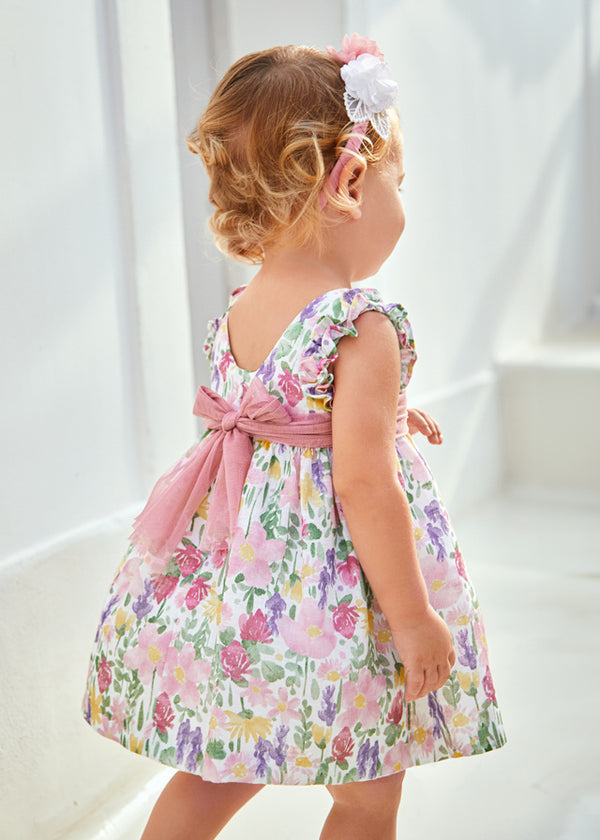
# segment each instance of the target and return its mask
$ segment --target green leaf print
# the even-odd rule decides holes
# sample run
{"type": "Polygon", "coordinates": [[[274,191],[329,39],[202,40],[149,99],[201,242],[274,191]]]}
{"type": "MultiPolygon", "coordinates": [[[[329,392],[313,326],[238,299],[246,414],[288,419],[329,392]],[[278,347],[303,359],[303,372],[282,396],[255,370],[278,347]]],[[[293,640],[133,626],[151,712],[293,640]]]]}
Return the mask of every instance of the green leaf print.
{"type": "Polygon", "coordinates": [[[313,523],[309,522],[307,526],[307,531],[310,538],[315,540],[320,539],[322,535],[322,531],[313,523]]]}
{"type": "Polygon", "coordinates": [[[224,748],[224,744],[222,740],[214,741],[208,743],[206,747],[206,754],[212,758],[216,760],[221,760],[226,758],[226,752],[224,748]]]}
{"type": "Polygon", "coordinates": [[[226,647],[234,641],[235,635],[235,629],[232,627],[230,627],[220,632],[219,636],[221,644],[226,647]]]}
{"type": "Polygon", "coordinates": [[[455,709],[456,709],[460,700],[460,694],[461,692],[459,683],[455,672],[453,672],[450,678],[443,688],[443,695],[446,701],[455,709]]]}
{"type": "Polygon", "coordinates": [[[284,668],[282,666],[266,661],[262,663],[261,670],[263,678],[269,682],[275,682],[284,678],[285,674],[284,668]]]}
{"type": "Polygon", "coordinates": [[[143,700],[140,704],[139,712],[138,716],[137,727],[138,731],[141,731],[143,727],[144,723],[144,717],[143,700]]]}

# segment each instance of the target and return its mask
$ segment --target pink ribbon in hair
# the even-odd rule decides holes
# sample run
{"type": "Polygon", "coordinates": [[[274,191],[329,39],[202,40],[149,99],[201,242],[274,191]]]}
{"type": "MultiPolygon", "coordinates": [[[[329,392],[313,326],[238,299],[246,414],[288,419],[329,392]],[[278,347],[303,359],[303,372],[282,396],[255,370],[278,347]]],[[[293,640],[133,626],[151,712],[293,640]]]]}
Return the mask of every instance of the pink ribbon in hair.
{"type": "MultiPolygon", "coordinates": [[[[206,535],[209,541],[224,539],[231,536],[235,528],[245,481],[253,453],[252,437],[295,446],[312,447],[330,447],[332,443],[331,413],[321,412],[301,418],[292,418],[282,403],[269,393],[261,380],[254,377],[237,408],[205,385],[198,388],[193,413],[202,418],[210,432],[193,447],[189,456],[177,464],[157,481],[145,507],[135,520],[130,539],[143,544],[156,557],[168,561],[189,528],[192,518],[214,482],[206,525],[206,535]]],[[[406,397],[403,392],[399,397],[397,434],[408,433],[406,397]]]]}

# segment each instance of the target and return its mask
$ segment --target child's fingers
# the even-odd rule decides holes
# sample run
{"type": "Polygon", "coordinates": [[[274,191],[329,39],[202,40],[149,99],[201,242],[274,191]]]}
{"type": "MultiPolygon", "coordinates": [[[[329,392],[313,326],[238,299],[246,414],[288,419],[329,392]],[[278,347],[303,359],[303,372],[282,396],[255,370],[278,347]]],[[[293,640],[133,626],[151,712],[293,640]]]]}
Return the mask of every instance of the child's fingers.
{"type": "Polygon", "coordinates": [[[406,681],[405,698],[407,702],[417,699],[421,694],[421,690],[425,681],[425,671],[422,669],[408,668],[406,674],[406,681]]]}

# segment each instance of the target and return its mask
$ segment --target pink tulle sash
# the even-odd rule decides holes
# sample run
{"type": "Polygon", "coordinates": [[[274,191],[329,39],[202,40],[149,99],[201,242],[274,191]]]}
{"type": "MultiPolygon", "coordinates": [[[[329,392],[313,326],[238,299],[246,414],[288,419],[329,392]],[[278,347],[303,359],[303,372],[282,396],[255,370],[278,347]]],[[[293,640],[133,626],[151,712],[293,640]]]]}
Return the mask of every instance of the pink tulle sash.
{"type": "MultiPolygon", "coordinates": [[[[214,482],[206,523],[206,538],[211,542],[231,537],[235,528],[244,484],[253,454],[252,438],[308,448],[332,447],[331,414],[323,412],[292,419],[282,402],[269,393],[260,379],[254,377],[237,408],[211,389],[203,385],[198,390],[193,410],[194,414],[202,418],[210,433],[200,441],[172,468],[157,481],[143,510],[135,519],[130,539],[143,546],[156,557],[168,561],[189,528],[192,519],[214,482]]],[[[397,434],[402,435],[408,432],[406,394],[399,394],[397,434]]]]}

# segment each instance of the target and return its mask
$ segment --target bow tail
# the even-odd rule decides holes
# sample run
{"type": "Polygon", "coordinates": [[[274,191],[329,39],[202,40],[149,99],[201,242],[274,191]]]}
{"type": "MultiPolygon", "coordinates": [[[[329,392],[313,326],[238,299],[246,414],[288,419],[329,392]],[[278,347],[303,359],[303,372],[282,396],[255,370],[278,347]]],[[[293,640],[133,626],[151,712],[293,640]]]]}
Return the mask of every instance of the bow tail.
{"type": "Polygon", "coordinates": [[[206,527],[206,534],[209,542],[222,540],[232,536],[236,526],[242,494],[244,484],[253,454],[253,446],[248,436],[236,428],[230,433],[225,435],[223,446],[223,456],[211,496],[206,527]]]}
{"type": "Polygon", "coordinates": [[[142,542],[152,554],[168,562],[189,527],[192,517],[207,494],[218,470],[221,457],[222,435],[210,435],[199,442],[189,459],[180,468],[178,464],[162,476],[156,483],[144,508],[134,521],[130,540],[142,542]]]}

